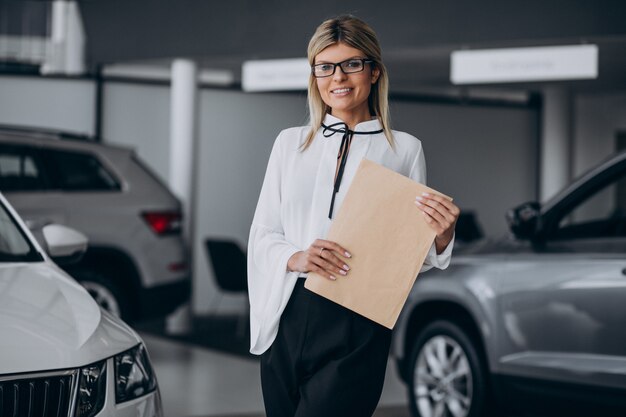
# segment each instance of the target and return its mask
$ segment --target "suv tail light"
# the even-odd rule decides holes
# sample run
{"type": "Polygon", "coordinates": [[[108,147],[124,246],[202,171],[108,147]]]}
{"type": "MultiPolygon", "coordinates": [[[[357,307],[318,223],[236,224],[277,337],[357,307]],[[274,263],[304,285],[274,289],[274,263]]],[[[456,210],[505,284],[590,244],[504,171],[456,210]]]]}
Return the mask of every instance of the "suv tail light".
{"type": "Polygon", "coordinates": [[[160,236],[164,235],[179,234],[182,228],[182,214],[179,212],[145,212],[141,214],[143,218],[155,233],[160,236]]]}

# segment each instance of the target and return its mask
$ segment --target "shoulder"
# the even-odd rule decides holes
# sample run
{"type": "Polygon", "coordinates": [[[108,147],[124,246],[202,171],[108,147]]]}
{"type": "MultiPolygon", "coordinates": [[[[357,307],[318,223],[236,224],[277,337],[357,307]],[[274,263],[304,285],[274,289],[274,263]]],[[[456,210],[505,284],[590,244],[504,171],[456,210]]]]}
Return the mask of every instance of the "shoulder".
{"type": "Polygon", "coordinates": [[[310,129],[310,126],[299,126],[287,128],[281,131],[278,136],[277,140],[281,140],[282,142],[287,141],[293,141],[298,138],[306,136],[310,129]]]}
{"type": "Polygon", "coordinates": [[[292,127],[282,130],[278,135],[275,142],[275,147],[277,147],[284,151],[297,149],[305,140],[307,135],[310,130],[310,126],[299,126],[297,127],[292,127]]]}
{"type": "Polygon", "coordinates": [[[299,144],[306,136],[309,132],[312,126],[297,126],[295,127],[290,127],[286,129],[281,130],[276,139],[276,142],[283,146],[287,146],[291,144],[299,144]]]}
{"type": "Polygon", "coordinates": [[[419,153],[422,149],[422,144],[420,140],[414,136],[408,133],[401,131],[392,130],[395,145],[398,152],[403,153],[414,154],[419,153]]]}

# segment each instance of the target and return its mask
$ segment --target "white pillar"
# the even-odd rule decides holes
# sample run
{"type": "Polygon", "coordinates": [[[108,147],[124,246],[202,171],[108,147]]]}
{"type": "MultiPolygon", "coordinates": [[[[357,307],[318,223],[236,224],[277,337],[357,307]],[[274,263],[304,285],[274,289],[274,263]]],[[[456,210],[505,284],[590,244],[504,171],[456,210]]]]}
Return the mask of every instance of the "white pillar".
{"type": "Polygon", "coordinates": [[[41,68],[41,73],[46,74],[57,73],[75,75],[81,74],[85,72],[85,60],[84,56],[85,44],[85,34],[79,7],[76,1],[55,0],[52,4],[51,29],[51,33],[49,43],[49,49],[45,60],[41,68]]]}
{"type": "Polygon", "coordinates": [[[66,45],[65,54],[65,74],[76,75],[85,73],[85,59],[84,55],[85,47],[85,39],[86,37],[80,12],[79,6],[77,1],[71,1],[68,5],[67,14],[68,12],[66,45]]]}
{"type": "MultiPolygon", "coordinates": [[[[197,64],[189,59],[177,59],[172,62],[171,73],[171,96],[169,181],[170,187],[176,196],[183,202],[183,235],[189,248],[191,249],[194,241],[191,210],[193,206],[193,194],[195,159],[195,145],[197,114],[197,64]]],[[[168,333],[181,333],[190,329],[190,305],[185,305],[168,317],[166,325],[168,333]]],[[[193,264],[190,260],[189,270],[191,274],[193,264]]]]}
{"type": "Polygon", "coordinates": [[[571,96],[565,88],[555,87],[546,87],[543,92],[540,162],[540,201],[544,202],[569,183],[571,179],[572,159],[572,109],[571,96]]]}
{"type": "Polygon", "coordinates": [[[184,236],[189,239],[190,202],[191,203],[196,127],[197,101],[197,67],[193,61],[184,59],[175,59],[171,68],[171,97],[169,178],[170,186],[173,192],[183,201],[185,220],[184,236]]]}

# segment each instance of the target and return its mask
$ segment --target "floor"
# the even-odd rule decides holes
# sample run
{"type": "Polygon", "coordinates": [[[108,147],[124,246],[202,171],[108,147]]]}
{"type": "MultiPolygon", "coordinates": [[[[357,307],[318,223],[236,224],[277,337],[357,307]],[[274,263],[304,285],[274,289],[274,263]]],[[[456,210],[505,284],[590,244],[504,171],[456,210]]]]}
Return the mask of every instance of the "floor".
{"type": "MultiPolygon", "coordinates": [[[[249,336],[239,317],[195,317],[188,332],[176,336],[166,333],[164,322],[139,323],[134,325],[145,341],[158,378],[165,417],[264,417],[258,358],[248,352],[249,336]]],[[[409,417],[406,389],[397,374],[395,364],[389,361],[382,396],[374,417],[409,417]]],[[[541,413],[543,417],[556,417],[564,414],[545,411],[541,413]]],[[[522,414],[526,417],[539,417],[539,415],[522,414]]]]}
{"type": "MultiPolygon", "coordinates": [[[[158,332],[144,330],[140,332],[148,348],[159,382],[164,408],[164,415],[168,417],[259,417],[264,416],[259,373],[259,363],[254,357],[247,355],[227,353],[225,349],[210,348],[193,342],[176,340],[156,334],[158,332]]],[[[387,369],[386,379],[380,404],[374,417],[408,417],[405,389],[395,372],[395,367],[390,363],[387,369]]]]}

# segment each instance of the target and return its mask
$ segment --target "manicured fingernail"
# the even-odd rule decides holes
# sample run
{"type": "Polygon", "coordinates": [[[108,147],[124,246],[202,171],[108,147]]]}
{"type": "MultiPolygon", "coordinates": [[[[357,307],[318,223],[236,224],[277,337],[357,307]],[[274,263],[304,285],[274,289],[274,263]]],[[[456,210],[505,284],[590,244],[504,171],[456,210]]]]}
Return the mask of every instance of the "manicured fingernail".
{"type": "Polygon", "coordinates": [[[423,197],[418,196],[416,196],[416,200],[420,200],[421,202],[422,198],[423,197]]]}
{"type": "Polygon", "coordinates": [[[417,201],[415,201],[415,204],[419,206],[422,206],[423,204],[421,202],[417,201]]]}
{"type": "Polygon", "coordinates": [[[340,272],[342,275],[346,275],[348,273],[346,271],[342,270],[340,270],[340,272]]]}
{"type": "Polygon", "coordinates": [[[422,195],[425,196],[430,196],[430,194],[426,192],[423,192],[422,195]]]}
{"type": "Polygon", "coordinates": [[[343,266],[343,270],[344,269],[347,271],[351,270],[350,269],[348,265],[344,264],[343,266]]]}
{"type": "Polygon", "coordinates": [[[331,275],[330,278],[332,280],[336,280],[336,278],[335,277],[331,275]]]}
{"type": "Polygon", "coordinates": [[[351,256],[351,254],[350,253],[346,251],[345,254],[346,257],[350,258],[351,256]]]}

